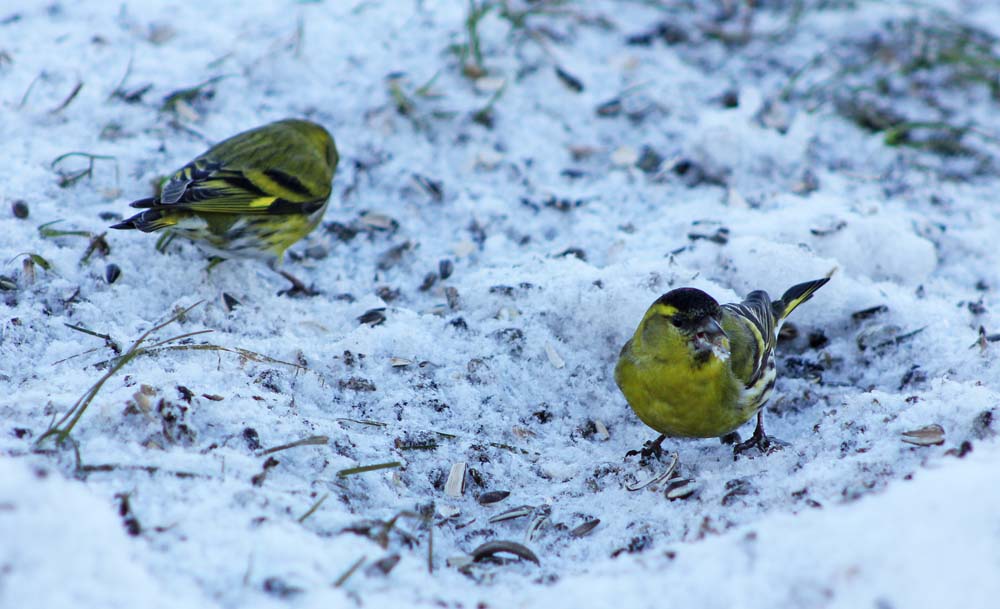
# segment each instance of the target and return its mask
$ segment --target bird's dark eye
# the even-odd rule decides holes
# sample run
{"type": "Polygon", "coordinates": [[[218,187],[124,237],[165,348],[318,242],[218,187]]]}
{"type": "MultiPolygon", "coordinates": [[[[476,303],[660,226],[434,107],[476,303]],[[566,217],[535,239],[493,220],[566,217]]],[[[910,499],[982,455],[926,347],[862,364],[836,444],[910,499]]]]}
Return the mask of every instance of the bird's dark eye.
{"type": "Polygon", "coordinates": [[[682,324],[682,320],[680,315],[674,315],[669,318],[669,319],[672,324],[677,327],[680,327],[682,324]]]}

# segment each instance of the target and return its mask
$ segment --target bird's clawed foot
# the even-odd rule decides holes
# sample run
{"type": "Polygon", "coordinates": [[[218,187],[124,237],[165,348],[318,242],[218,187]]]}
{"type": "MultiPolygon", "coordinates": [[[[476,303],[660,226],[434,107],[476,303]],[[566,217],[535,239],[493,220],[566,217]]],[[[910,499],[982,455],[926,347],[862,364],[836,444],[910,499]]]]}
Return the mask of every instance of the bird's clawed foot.
{"type": "Polygon", "coordinates": [[[310,297],[319,295],[321,293],[311,286],[307,286],[300,280],[286,271],[280,270],[276,270],[279,274],[291,283],[291,287],[287,289],[278,292],[278,296],[286,295],[292,297],[301,296],[310,297]]]}
{"type": "Polygon", "coordinates": [[[663,455],[662,444],[666,437],[665,435],[661,435],[655,440],[645,442],[642,449],[638,450],[631,450],[626,453],[626,458],[637,455],[640,455],[640,465],[646,465],[651,458],[659,461],[663,455]]]}
{"type": "MultiPolygon", "coordinates": [[[[761,454],[770,454],[790,445],[788,443],[773,437],[766,435],[763,428],[762,419],[762,410],[757,414],[757,424],[751,437],[745,441],[738,442],[739,435],[736,435],[737,444],[736,442],[733,449],[735,459],[741,454],[753,448],[758,449],[761,454]]],[[[724,443],[726,438],[734,434],[735,432],[723,437],[724,443]]]]}

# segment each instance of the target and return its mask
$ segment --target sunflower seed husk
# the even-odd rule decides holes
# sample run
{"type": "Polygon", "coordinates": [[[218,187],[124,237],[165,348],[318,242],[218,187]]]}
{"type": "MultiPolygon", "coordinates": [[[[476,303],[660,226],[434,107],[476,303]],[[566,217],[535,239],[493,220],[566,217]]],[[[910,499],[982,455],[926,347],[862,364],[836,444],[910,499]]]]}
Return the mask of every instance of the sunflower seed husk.
{"type": "Polygon", "coordinates": [[[468,567],[473,564],[474,560],[471,556],[463,555],[456,556],[450,557],[446,560],[448,566],[460,570],[468,567]]]}
{"type": "Polygon", "coordinates": [[[550,518],[552,509],[550,505],[544,505],[538,507],[533,514],[532,519],[526,531],[525,536],[526,542],[531,542],[539,532],[548,522],[550,518]]]}
{"type": "Polygon", "coordinates": [[[465,487],[465,477],[467,465],[466,462],[457,462],[452,465],[445,487],[445,492],[447,496],[458,498],[463,495],[465,487]]]}
{"type": "Polygon", "coordinates": [[[108,264],[105,270],[105,278],[108,284],[113,284],[119,278],[121,274],[121,270],[119,266],[113,263],[108,264]]]}
{"type": "Polygon", "coordinates": [[[944,443],[945,430],[938,424],[932,424],[913,430],[907,431],[902,433],[902,441],[917,446],[926,446],[939,445],[944,443]]]}
{"type": "Polygon", "coordinates": [[[593,519],[584,522],[570,531],[570,536],[577,538],[583,537],[588,535],[601,523],[600,519],[593,519]]]}
{"type": "Polygon", "coordinates": [[[482,505],[491,505],[504,500],[510,495],[510,491],[489,491],[480,495],[477,500],[482,505]]]}
{"type": "Polygon", "coordinates": [[[548,358],[551,364],[557,369],[561,369],[565,367],[565,362],[550,343],[546,342],[545,346],[545,350],[548,358]]]}
{"type": "Polygon", "coordinates": [[[535,506],[525,505],[512,508],[493,516],[489,520],[490,523],[495,523],[527,516],[533,513],[535,509],[535,506]]]}
{"type": "Polygon", "coordinates": [[[602,421],[596,419],[593,421],[596,433],[602,441],[606,441],[610,439],[610,434],[606,426],[602,421]]]}
{"type": "Polygon", "coordinates": [[[691,496],[698,490],[698,486],[693,480],[685,479],[677,479],[673,484],[666,492],[665,495],[667,499],[672,500],[683,499],[691,496]]]}
{"type": "Polygon", "coordinates": [[[478,562],[491,557],[498,553],[503,552],[513,554],[518,557],[535,563],[536,565],[540,563],[539,559],[532,550],[520,543],[508,541],[490,541],[481,545],[471,552],[471,557],[474,562],[478,562]]]}
{"type": "Polygon", "coordinates": [[[641,483],[627,484],[625,488],[629,491],[634,492],[669,479],[673,474],[677,467],[679,459],[678,453],[674,452],[671,456],[671,462],[665,471],[641,483]]]}
{"type": "Polygon", "coordinates": [[[387,215],[376,212],[365,212],[360,218],[361,222],[372,228],[380,230],[391,230],[398,227],[398,222],[387,215]]]}

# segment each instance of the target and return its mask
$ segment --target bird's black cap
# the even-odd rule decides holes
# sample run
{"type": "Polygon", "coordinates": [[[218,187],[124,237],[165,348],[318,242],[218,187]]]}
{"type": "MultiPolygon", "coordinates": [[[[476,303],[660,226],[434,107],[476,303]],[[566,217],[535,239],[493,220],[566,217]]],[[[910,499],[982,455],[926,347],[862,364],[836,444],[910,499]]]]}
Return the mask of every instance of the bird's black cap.
{"type": "Polygon", "coordinates": [[[664,305],[677,309],[677,315],[684,320],[690,322],[700,321],[707,317],[719,317],[721,313],[721,308],[718,302],[705,292],[695,288],[679,288],[666,293],[654,302],[654,305],[664,305]]]}

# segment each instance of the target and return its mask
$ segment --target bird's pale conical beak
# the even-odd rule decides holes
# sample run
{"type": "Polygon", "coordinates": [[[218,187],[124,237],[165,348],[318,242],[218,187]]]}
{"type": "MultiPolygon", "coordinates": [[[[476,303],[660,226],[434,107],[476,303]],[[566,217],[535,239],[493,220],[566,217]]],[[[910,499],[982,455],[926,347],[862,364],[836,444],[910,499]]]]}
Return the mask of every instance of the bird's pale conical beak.
{"type": "Polygon", "coordinates": [[[708,317],[697,329],[695,336],[695,343],[702,348],[712,351],[719,359],[724,359],[728,356],[730,344],[728,335],[723,328],[719,320],[713,317],[708,317]]]}

